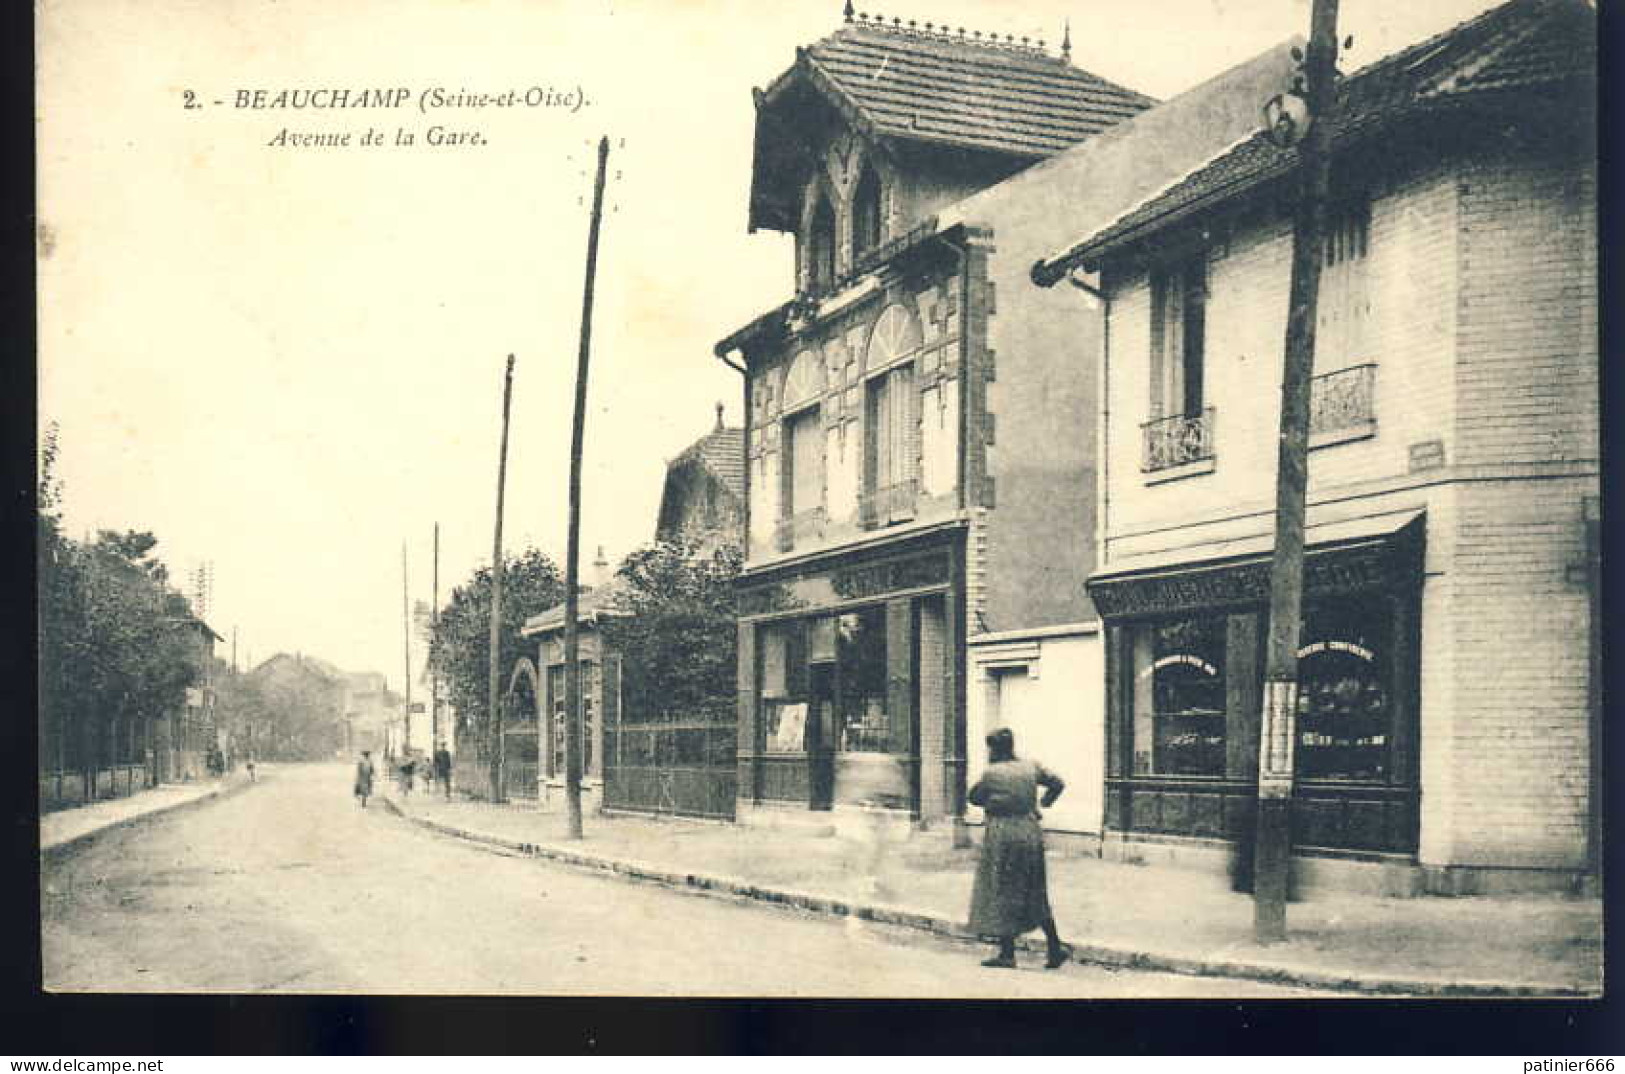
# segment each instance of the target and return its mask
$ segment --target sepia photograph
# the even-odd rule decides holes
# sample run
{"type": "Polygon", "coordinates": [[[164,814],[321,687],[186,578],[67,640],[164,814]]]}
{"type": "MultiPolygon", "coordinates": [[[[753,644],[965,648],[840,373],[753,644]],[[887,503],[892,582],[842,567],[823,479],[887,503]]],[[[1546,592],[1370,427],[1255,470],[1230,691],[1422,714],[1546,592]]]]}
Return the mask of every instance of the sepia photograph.
{"type": "Polygon", "coordinates": [[[37,0],[35,7],[39,986],[45,993],[973,1000],[1592,1000],[1604,995],[1597,6],[1593,0],[679,0],[37,0]]]}

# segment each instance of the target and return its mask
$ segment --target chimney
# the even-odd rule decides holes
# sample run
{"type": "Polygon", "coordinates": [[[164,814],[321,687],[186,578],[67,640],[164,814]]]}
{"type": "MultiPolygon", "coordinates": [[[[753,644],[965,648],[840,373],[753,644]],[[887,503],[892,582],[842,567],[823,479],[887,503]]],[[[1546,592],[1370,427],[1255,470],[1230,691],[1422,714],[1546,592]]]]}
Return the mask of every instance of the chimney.
{"type": "Polygon", "coordinates": [[[593,564],[594,570],[594,585],[601,587],[606,585],[610,582],[609,566],[603,546],[599,545],[597,549],[597,556],[593,564]]]}

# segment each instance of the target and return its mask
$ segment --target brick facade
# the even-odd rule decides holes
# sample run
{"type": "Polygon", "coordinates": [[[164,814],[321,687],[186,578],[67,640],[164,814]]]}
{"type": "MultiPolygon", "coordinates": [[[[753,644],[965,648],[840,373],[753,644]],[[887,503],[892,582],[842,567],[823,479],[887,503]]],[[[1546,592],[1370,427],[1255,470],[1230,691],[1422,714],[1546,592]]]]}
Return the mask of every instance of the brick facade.
{"type": "MultiPolygon", "coordinates": [[[[1584,868],[1591,806],[1587,641],[1590,623],[1583,503],[1599,489],[1594,164],[1570,142],[1530,140],[1494,144],[1481,153],[1411,161],[1370,185],[1367,360],[1375,363],[1371,430],[1310,451],[1309,523],[1313,528],[1408,511],[1425,512],[1426,538],[1419,677],[1420,866],[1444,890],[1476,890],[1500,883],[1540,883],[1539,870],[1574,871],[1584,868]]],[[[1111,273],[1102,563],[1107,572],[1187,551],[1195,562],[1220,543],[1271,534],[1278,389],[1291,244],[1289,221],[1263,208],[1239,217],[1209,250],[1205,380],[1213,416],[1211,465],[1168,481],[1141,470],[1142,423],[1148,421],[1153,299],[1148,266],[1118,265],[1111,273]]]]}

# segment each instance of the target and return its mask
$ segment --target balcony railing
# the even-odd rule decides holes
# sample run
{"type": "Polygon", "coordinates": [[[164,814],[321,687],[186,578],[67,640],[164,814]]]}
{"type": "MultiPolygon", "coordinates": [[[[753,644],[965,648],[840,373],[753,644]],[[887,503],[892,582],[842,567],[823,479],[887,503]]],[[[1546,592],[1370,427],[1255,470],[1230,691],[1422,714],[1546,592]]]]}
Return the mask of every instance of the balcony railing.
{"type": "Polygon", "coordinates": [[[919,480],[911,478],[894,484],[860,490],[859,498],[859,519],[862,526],[870,528],[908,520],[914,518],[919,489],[919,480]]]}
{"type": "Polygon", "coordinates": [[[1149,473],[1182,466],[1213,457],[1214,408],[1206,408],[1201,413],[1192,415],[1175,415],[1146,422],[1142,425],[1143,441],[1142,471],[1149,473]]]}
{"type": "Polygon", "coordinates": [[[1311,385],[1310,434],[1330,433],[1371,426],[1374,422],[1374,384],[1376,364],[1369,363],[1313,377],[1311,385]]]}
{"type": "Polygon", "coordinates": [[[780,519],[775,527],[775,546],[779,552],[788,552],[799,544],[803,545],[822,536],[825,523],[825,510],[820,507],[796,513],[780,519]]]}

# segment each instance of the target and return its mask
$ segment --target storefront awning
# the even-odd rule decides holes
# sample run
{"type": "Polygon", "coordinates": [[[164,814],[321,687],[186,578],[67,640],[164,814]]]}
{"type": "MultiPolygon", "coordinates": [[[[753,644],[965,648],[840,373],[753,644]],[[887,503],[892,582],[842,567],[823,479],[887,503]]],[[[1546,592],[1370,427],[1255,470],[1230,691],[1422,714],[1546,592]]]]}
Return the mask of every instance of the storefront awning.
{"type": "MultiPolygon", "coordinates": [[[[1268,603],[1273,534],[1216,542],[1125,559],[1093,575],[1085,585],[1099,613],[1106,618],[1171,613],[1214,607],[1268,603]]],[[[1306,534],[1305,593],[1316,596],[1376,589],[1412,588],[1420,583],[1426,512],[1408,511],[1309,526],[1306,534]]]]}

